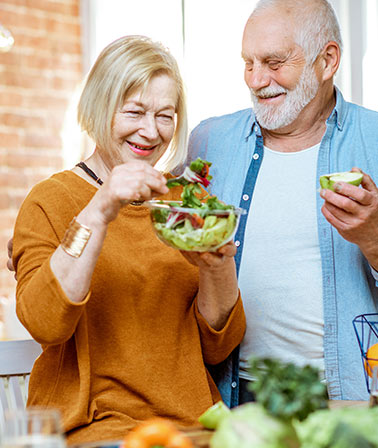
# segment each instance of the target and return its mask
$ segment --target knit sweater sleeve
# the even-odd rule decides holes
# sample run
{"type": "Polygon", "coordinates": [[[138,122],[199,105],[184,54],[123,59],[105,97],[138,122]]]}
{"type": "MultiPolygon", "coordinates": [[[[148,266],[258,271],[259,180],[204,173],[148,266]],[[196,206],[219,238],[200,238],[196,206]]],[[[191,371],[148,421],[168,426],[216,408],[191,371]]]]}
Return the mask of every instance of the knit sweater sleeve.
{"type": "Polygon", "coordinates": [[[213,365],[217,364],[225,360],[235,347],[241,343],[246,329],[246,321],[242,301],[239,293],[238,299],[232,310],[226,323],[221,330],[216,330],[212,328],[198,310],[197,300],[194,301],[194,311],[200,332],[204,360],[206,364],[213,365]]]}
{"type": "Polygon", "coordinates": [[[17,275],[16,306],[18,316],[20,320],[35,340],[42,344],[54,344],[61,343],[69,339],[74,332],[88,300],[90,293],[81,304],[70,302],[50,268],[50,257],[58,246],[72,218],[81,209],[78,205],[60,184],[50,179],[35,186],[22,205],[16,221],[14,233],[14,244],[13,259],[17,275]]]}

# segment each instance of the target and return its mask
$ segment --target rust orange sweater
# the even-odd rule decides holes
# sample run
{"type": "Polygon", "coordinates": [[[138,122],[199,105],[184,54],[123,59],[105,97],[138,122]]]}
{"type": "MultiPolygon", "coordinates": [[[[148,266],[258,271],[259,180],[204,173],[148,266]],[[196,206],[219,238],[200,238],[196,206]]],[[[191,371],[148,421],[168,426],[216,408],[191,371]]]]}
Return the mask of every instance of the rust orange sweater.
{"type": "MultiPolygon", "coordinates": [[[[223,329],[219,331],[212,329],[198,311],[195,299],[198,287],[198,269],[186,261],[179,252],[161,243],[154,235],[147,207],[130,205],[122,209],[116,220],[110,224],[94,273],[89,294],[81,304],[72,303],[65,295],[50,268],[49,258],[59,244],[71,220],[89,201],[97,189],[71,171],[64,171],[35,186],[22,205],[15,227],[14,242],[14,260],[18,277],[17,294],[17,310],[19,318],[35,339],[42,344],[43,352],[36,362],[31,375],[28,405],[60,408],[69,443],[120,438],[139,421],[157,415],[169,418],[183,426],[195,425],[199,415],[221,397],[204,365],[219,363],[241,342],[245,329],[245,318],[240,297],[223,329]]],[[[176,187],[169,192],[165,199],[178,199],[182,189],[176,187]]]]}

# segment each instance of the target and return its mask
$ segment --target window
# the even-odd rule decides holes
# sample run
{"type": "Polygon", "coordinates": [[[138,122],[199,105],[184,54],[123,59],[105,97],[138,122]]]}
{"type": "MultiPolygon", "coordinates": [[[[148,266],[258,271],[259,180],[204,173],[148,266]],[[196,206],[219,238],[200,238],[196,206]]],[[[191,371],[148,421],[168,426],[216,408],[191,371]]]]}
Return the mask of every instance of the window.
{"type": "MultiPolygon", "coordinates": [[[[87,70],[94,61],[101,49],[117,37],[128,34],[144,34],[160,41],[168,47],[178,60],[186,83],[188,94],[189,124],[191,128],[204,118],[214,115],[220,115],[250,106],[249,94],[243,79],[243,65],[240,55],[242,34],[245,23],[257,0],[140,0],[136,1],[122,0],[82,0],[83,12],[87,70]]],[[[344,52],[341,65],[335,81],[342,91],[346,99],[371,108],[378,108],[378,86],[375,80],[378,62],[378,11],[377,0],[331,0],[340,21],[344,43],[344,52]]]]}

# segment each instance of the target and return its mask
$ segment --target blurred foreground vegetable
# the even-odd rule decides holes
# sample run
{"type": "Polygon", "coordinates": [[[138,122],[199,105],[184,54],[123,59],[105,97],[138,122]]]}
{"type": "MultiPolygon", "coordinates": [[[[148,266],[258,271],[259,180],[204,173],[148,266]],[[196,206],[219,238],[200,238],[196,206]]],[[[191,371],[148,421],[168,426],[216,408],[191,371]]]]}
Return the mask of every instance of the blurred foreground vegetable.
{"type": "Polygon", "coordinates": [[[250,364],[250,373],[254,381],[250,383],[250,389],[254,394],[257,403],[245,404],[231,410],[230,415],[225,417],[219,424],[217,429],[210,442],[211,448],[300,448],[300,443],[294,423],[305,419],[308,415],[316,410],[327,407],[327,395],[326,386],[320,381],[318,370],[310,366],[300,367],[271,359],[251,359],[250,364]]]}
{"type": "Polygon", "coordinates": [[[326,385],[319,380],[319,371],[315,368],[309,365],[302,367],[297,366],[291,363],[286,364],[276,360],[270,359],[252,359],[250,362],[250,374],[255,380],[250,383],[250,389],[253,393],[257,402],[261,404],[271,415],[283,420],[290,421],[294,419],[302,421],[311,413],[316,410],[327,408],[327,399],[328,397],[326,385]]]}
{"type": "Polygon", "coordinates": [[[219,425],[210,442],[210,448],[296,448],[300,447],[298,438],[293,426],[271,416],[262,406],[257,403],[248,403],[233,409],[229,416],[222,420],[219,425]]]}
{"type": "Polygon", "coordinates": [[[378,447],[378,407],[370,408],[360,408],[347,407],[343,408],[330,410],[323,410],[312,413],[305,421],[298,423],[295,426],[300,439],[302,448],[359,448],[378,447]]]}
{"type": "Polygon", "coordinates": [[[228,417],[231,411],[221,400],[212,406],[208,409],[200,416],[198,420],[205,428],[210,429],[216,429],[224,418],[228,417]]]}
{"type": "Polygon", "coordinates": [[[128,433],[121,448],[151,448],[155,447],[164,448],[194,448],[190,439],[177,429],[173,423],[163,418],[154,418],[146,421],[140,424],[128,433]]]}

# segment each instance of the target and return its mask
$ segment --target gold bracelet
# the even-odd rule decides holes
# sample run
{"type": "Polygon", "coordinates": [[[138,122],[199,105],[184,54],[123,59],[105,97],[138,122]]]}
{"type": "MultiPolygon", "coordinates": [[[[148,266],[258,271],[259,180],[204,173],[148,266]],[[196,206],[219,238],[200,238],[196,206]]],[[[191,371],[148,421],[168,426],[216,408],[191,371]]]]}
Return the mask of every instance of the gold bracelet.
{"type": "Polygon", "coordinates": [[[64,251],[71,256],[76,258],[80,257],[92,233],[92,231],[86,226],[77,222],[75,216],[70,223],[61,242],[61,246],[64,251]]]}

